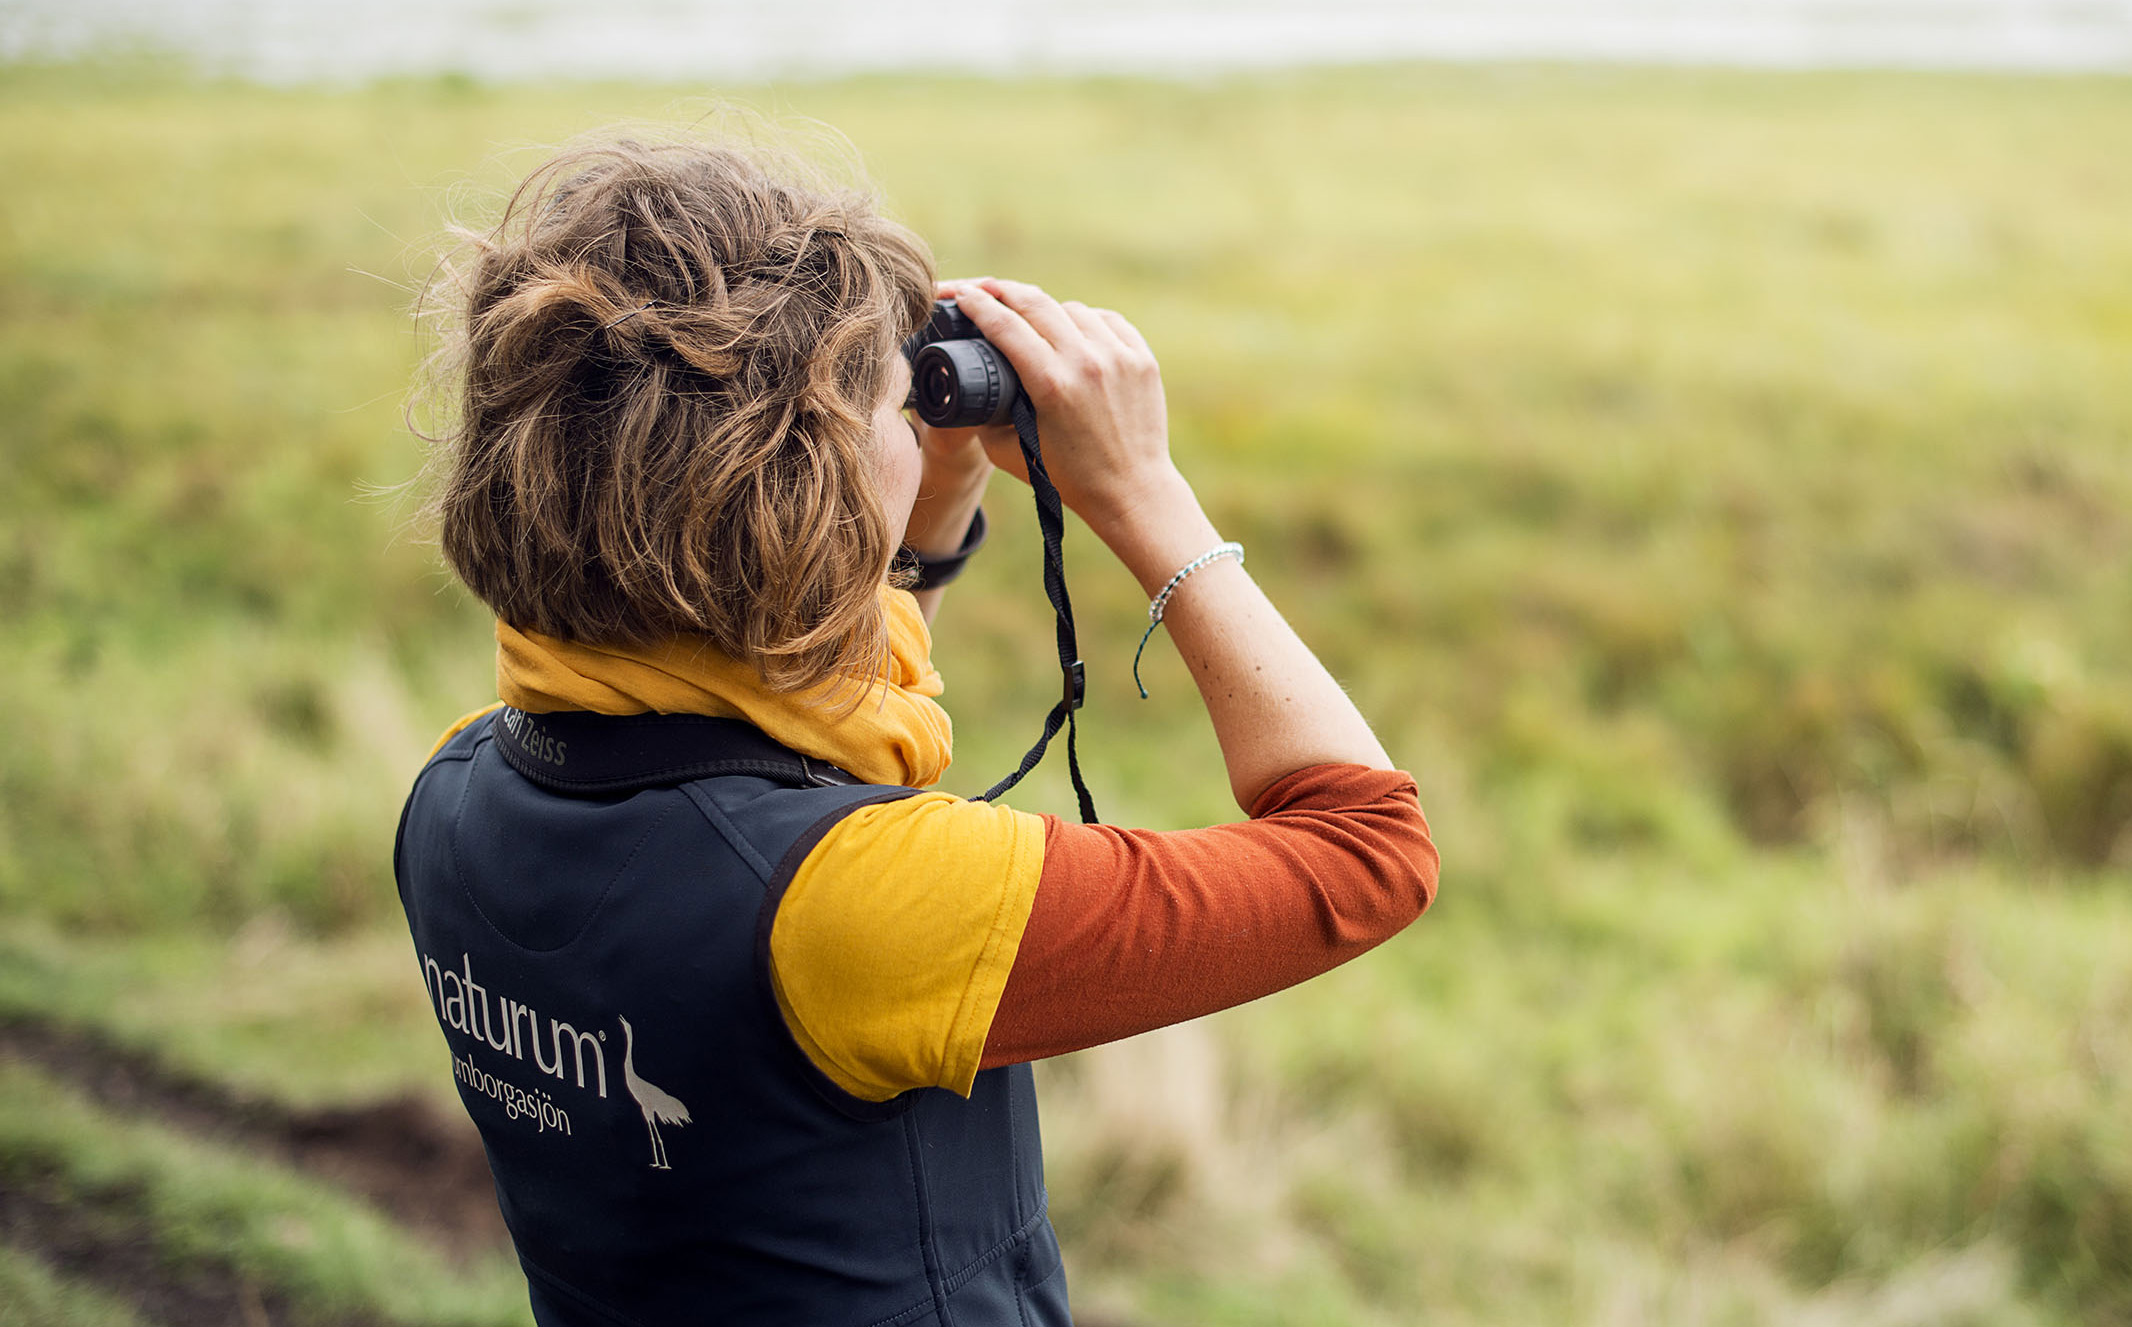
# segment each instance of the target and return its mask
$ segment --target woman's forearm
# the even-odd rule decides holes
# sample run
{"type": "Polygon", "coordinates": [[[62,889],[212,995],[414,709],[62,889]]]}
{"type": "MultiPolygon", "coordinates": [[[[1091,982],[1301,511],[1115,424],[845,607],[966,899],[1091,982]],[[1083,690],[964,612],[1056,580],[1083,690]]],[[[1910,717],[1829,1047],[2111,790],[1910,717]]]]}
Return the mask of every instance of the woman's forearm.
{"type": "MultiPolygon", "coordinates": [[[[1351,700],[1237,561],[1224,558],[1199,568],[1178,585],[1166,605],[1163,623],[1197,685],[1219,740],[1235,800],[1247,812],[1272,783],[1305,766],[1338,762],[1389,770],[1393,763],[1351,700]]],[[[1170,476],[1149,485],[1134,506],[1108,516],[1100,514],[1091,524],[1152,597],[1181,568],[1222,541],[1187,483],[1172,470],[1170,476]]]]}

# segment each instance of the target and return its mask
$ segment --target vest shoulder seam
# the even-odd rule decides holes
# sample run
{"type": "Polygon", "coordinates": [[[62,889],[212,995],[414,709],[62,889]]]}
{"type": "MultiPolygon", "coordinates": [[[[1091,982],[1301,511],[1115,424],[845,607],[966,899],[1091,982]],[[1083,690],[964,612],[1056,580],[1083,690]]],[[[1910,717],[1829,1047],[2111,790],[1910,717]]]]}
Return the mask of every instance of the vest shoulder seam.
{"type": "Polygon", "coordinates": [[[494,740],[485,728],[461,746],[459,738],[480,725],[478,721],[460,734],[455,734],[450,743],[428,759],[416,776],[417,784],[432,771],[444,763],[469,763],[477,758],[482,745],[494,740]]]}
{"type": "Polygon", "coordinates": [[[726,807],[710,794],[706,784],[718,782],[719,778],[695,780],[676,785],[703,817],[756,874],[765,886],[781,892],[813,846],[840,820],[862,807],[916,795],[921,790],[895,785],[837,785],[791,790],[819,795],[838,793],[850,798],[812,820],[786,848],[776,863],[771,862],[726,807]]]}
{"type": "Polygon", "coordinates": [[[759,882],[767,885],[775,869],[753,842],[734,822],[730,814],[709,794],[700,781],[692,781],[677,785],[678,789],[712,829],[756,875],[759,882]]]}
{"type": "Polygon", "coordinates": [[[460,860],[457,827],[462,820],[466,797],[471,794],[471,777],[453,814],[454,830],[448,839],[453,875],[469,907],[498,938],[520,952],[532,954],[552,954],[567,949],[589,931],[604,909],[615,888],[647,844],[677,809],[669,804],[652,820],[608,879],[577,930],[554,946],[540,947],[525,944],[506,932],[489,914],[471,888],[460,860]]]}
{"type": "Polygon", "coordinates": [[[473,760],[481,744],[494,741],[491,729],[496,706],[487,711],[478,712],[460,728],[450,733],[434,750],[424,764],[424,772],[436,765],[448,762],[465,762],[473,760]]]}

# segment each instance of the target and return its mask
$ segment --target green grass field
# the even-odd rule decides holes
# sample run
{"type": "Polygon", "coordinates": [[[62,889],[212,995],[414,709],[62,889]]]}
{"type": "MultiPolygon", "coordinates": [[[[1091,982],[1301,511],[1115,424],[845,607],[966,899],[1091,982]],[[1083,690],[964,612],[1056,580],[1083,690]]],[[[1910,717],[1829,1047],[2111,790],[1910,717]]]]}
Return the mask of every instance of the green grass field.
{"type": "MultiPolygon", "coordinates": [[[[2132,1318],[2132,178],[2132,80],[1402,67],[1179,83],[882,79],[771,88],[479,87],[451,80],[281,92],[116,64],[0,72],[0,811],[0,1019],[77,1029],[230,1088],[303,1109],[415,1091],[449,1104],[449,1075],[397,927],[388,849],[400,798],[438,728],[493,695],[487,623],[408,528],[421,452],[400,415],[423,345],[407,313],[449,217],[481,218],[546,145],[624,118],[673,128],[737,102],[838,127],[947,272],[1015,274],[1133,316],[1165,362],[1177,454],[1224,528],[1418,777],[1445,856],[1442,901],[1409,935],[1323,981],[1208,1022],[1043,1068],[1053,1191],[1078,1304],[1111,1321],[1222,1324],[2119,1324],[2132,1318]]],[[[293,1321],[522,1321],[509,1269],[440,1261],[333,1186],[190,1137],[65,1079],[10,1063],[0,1095],[0,1186],[142,1229],[170,1268],[215,1267],[293,1321]]],[[[1166,827],[1235,815],[1188,678],[1158,642],[1145,704],[1127,675],[1143,601],[1080,530],[1068,545],[1092,688],[1082,749],[1108,819],[1166,827]]],[[[1031,521],[1003,479],[992,546],[950,598],[935,635],[961,740],[949,787],[974,792],[1011,766],[1057,692],[1031,521]]],[[[124,1297],[0,1223],[0,1318],[66,1324],[134,1321],[124,1297]]],[[[1063,769],[1045,766],[1017,805],[1069,812],[1063,769]]]]}

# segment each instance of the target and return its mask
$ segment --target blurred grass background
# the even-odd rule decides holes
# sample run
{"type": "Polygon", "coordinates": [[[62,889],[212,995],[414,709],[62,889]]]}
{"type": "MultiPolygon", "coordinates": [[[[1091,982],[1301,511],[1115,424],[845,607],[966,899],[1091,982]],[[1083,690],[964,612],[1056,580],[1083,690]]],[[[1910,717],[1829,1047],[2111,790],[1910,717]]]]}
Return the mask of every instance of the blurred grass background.
{"type": "MultiPolygon", "coordinates": [[[[1177,455],[1253,568],[1417,774],[1445,855],[1443,900],[1412,933],[1322,982],[1199,1025],[1045,1067],[1052,1184],[1078,1305],[1128,1320],[1191,1323],[2114,1324],[2132,1310],[2132,206],[2132,80],[1411,66],[1181,82],[882,79],[730,90],[757,109],[836,125],[948,273],[1010,273],[1133,316],[1165,362],[1177,455]]],[[[273,90],[126,63],[0,69],[0,831],[0,1011],[90,1025],[195,1071],[299,1103],[450,1089],[396,918],[388,850],[400,798],[438,728],[493,695],[487,622],[406,528],[421,451],[400,421],[421,346],[407,313],[448,215],[479,219],[550,143],[624,117],[683,124],[713,109],[700,89],[395,81],[354,90],[273,90]]],[[[1127,675],[1144,603],[1080,530],[1068,550],[1092,685],[1082,749],[1107,818],[1162,827],[1235,816],[1188,678],[1158,643],[1145,704],[1127,675]]],[[[949,787],[974,792],[1012,765],[1057,690],[1024,495],[1000,481],[993,546],[949,599],[935,635],[960,741],[949,787]]],[[[66,1087],[24,1075],[0,1098],[0,1165],[124,1182],[242,1213],[333,1203],[136,1129],[58,1128],[66,1087]]],[[[389,1234],[246,1257],[275,1283],[344,1304],[389,1234]]],[[[464,1289],[378,1286],[369,1310],[392,1322],[509,1320],[519,1291],[482,1273],[464,1289]]],[[[0,1305],[99,1322],[103,1302],[11,1254],[0,1262],[0,1305]]],[[[1067,812],[1063,771],[1045,767],[1018,805],[1067,812]]]]}

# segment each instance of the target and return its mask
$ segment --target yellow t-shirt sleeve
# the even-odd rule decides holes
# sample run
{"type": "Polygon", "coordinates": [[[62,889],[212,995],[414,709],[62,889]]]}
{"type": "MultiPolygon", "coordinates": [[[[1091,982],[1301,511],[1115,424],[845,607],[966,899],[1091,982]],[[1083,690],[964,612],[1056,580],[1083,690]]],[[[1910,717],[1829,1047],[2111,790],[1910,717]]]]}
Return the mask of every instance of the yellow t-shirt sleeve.
{"type": "Polygon", "coordinates": [[[858,809],[838,823],[808,854],[787,888],[773,923],[770,946],[773,987],[787,1026],[805,1053],[837,1086],[862,1099],[881,1102],[912,1088],[941,1085],[966,1097],[971,1091],[989,1030],[1028,920],[1042,867],[1045,828],[1037,816],[936,792],[858,809]]]}

